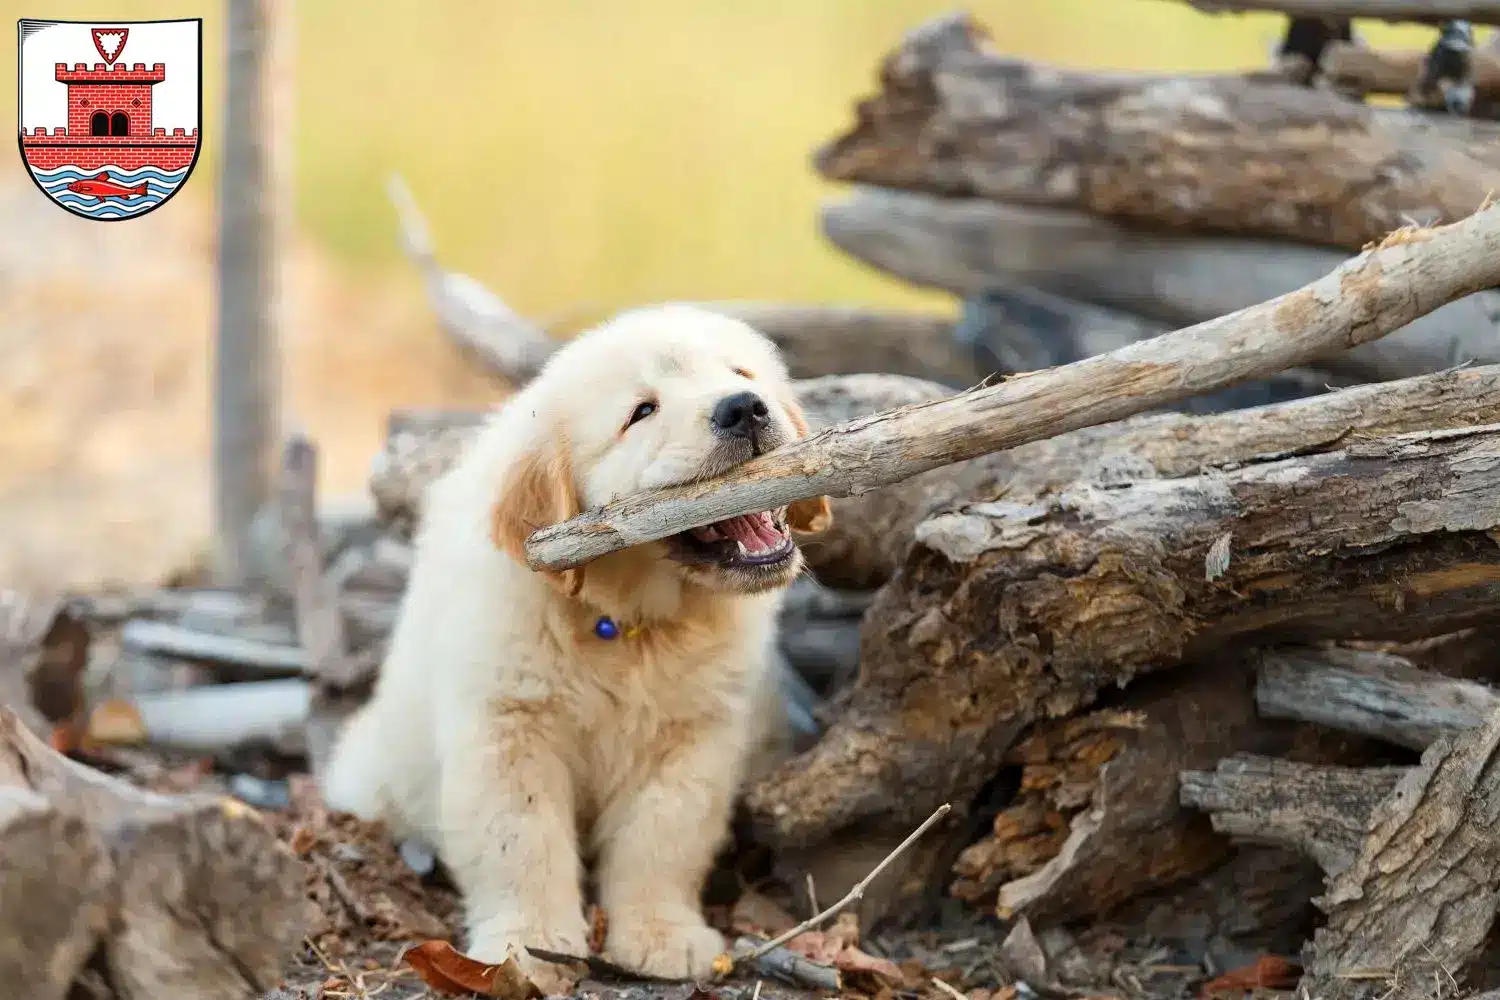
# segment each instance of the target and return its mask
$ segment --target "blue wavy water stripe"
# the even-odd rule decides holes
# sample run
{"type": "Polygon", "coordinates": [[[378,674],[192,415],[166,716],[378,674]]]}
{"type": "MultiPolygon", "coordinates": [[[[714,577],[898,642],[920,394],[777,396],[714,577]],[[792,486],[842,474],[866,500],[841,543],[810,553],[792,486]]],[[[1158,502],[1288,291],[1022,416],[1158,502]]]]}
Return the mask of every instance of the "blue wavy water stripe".
{"type": "Polygon", "coordinates": [[[39,181],[46,184],[58,181],[71,181],[83,179],[92,179],[102,172],[107,173],[111,181],[138,183],[144,179],[152,179],[167,183],[179,182],[186,177],[187,171],[164,172],[149,168],[127,171],[102,170],[82,171],[75,168],[65,168],[48,172],[32,171],[39,181]]]}

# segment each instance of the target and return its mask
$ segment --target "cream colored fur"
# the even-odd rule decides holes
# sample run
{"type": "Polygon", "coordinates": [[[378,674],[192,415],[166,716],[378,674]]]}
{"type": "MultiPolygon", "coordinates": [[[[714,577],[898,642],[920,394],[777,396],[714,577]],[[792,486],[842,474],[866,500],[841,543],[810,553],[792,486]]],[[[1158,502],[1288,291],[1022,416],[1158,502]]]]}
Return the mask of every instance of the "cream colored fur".
{"type": "MultiPolygon", "coordinates": [[[[520,562],[528,532],[619,496],[713,474],[736,463],[710,431],[707,415],[724,395],[751,388],[767,401],[777,443],[807,433],[782,363],[771,344],[743,324],[689,307],[673,306],[625,314],[563,346],[534,381],[500,408],[455,468],[430,488],[404,607],[372,700],[345,728],[323,783],[330,806],[387,822],[397,836],[418,836],[436,846],[465,894],[470,955],[491,962],[529,945],[579,955],[587,951],[581,876],[590,861],[609,926],[605,955],[638,972],[669,977],[703,977],[725,943],[700,915],[699,888],[728,829],[731,807],[754,747],[776,737],[777,704],[770,655],[781,589],[801,567],[800,555],[777,579],[756,581],[668,559],[664,542],[638,546],[559,575],[535,573],[520,562]],[[603,641],[591,631],[600,614],[639,634],[603,641]],[[657,412],[626,427],[638,402],[656,400],[657,412]]],[[[817,531],[829,520],[826,499],[791,509],[792,526],[817,531]]],[[[520,952],[522,962],[544,987],[556,970],[520,952]]]]}

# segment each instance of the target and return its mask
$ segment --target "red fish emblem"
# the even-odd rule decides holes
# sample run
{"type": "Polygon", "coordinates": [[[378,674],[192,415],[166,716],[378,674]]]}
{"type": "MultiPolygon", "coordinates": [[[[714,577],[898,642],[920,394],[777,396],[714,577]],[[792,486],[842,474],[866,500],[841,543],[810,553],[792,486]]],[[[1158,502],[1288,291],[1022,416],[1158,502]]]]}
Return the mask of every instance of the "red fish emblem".
{"type": "Polygon", "coordinates": [[[94,46],[106,63],[111,65],[118,59],[124,48],[129,35],[129,28],[101,28],[95,27],[90,30],[94,46]],[[114,42],[110,48],[106,48],[107,42],[114,42]],[[114,36],[118,36],[118,42],[114,41],[114,36]]]}
{"type": "Polygon", "coordinates": [[[82,195],[100,198],[113,196],[127,198],[142,196],[148,194],[148,187],[146,181],[134,187],[127,187],[111,182],[107,172],[101,172],[91,179],[84,179],[72,182],[67,185],[67,190],[82,195]]]}

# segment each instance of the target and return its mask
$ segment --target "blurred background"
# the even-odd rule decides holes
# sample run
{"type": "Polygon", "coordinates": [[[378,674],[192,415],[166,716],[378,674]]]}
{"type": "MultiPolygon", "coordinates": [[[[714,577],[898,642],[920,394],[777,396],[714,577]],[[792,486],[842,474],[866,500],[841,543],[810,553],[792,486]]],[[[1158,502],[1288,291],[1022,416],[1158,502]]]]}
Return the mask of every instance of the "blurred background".
{"type": "MultiPolygon", "coordinates": [[[[308,0],[285,7],[291,45],[277,100],[291,144],[285,155],[293,219],[280,243],[283,274],[284,421],[308,430],[323,450],[323,486],[332,493],[360,493],[389,409],[406,404],[474,407],[499,398],[499,389],[458,355],[433,321],[416,274],[399,250],[385,179],[400,171],[429,219],[443,264],[479,278],[528,316],[567,332],[626,306],[677,298],[838,302],[954,309],[946,297],[914,291],[843,258],[817,235],[814,211],[829,188],[809,168],[811,151],[850,122],[854,102],[871,91],[877,61],[918,22],[953,9],[944,0],[764,0],[752,7],[687,0],[363,0],[308,0]]],[[[0,2],[6,18],[129,19],[204,16],[204,153],[183,192],[149,217],[100,225],[64,213],[35,190],[16,153],[0,170],[0,586],[30,588],[154,582],[198,558],[209,536],[210,347],[214,323],[214,222],[224,23],[220,6],[161,2],[0,2]]],[[[1178,71],[1264,67],[1282,26],[1276,17],[1207,17],[1180,3],[1146,0],[976,0],[968,5],[1004,51],[1074,67],[1178,71]]],[[[1361,34],[1373,44],[1419,44],[1423,32],[1365,25],[1361,34]]],[[[15,65],[5,65],[0,84],[14,108],[15,65]]]]}

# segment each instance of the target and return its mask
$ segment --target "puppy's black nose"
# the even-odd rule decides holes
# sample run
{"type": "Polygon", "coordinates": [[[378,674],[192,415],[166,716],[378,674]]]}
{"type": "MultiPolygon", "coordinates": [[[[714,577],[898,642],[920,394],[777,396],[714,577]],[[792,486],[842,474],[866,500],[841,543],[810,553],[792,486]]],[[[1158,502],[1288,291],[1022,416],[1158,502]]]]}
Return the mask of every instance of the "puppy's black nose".
{"type": "Polygon", "coordinates": [[[710,418],[715,430],[726,436],[749,438],[769,425],[769,411],[764,401],[754,392],[744,391],[722,398],[715,407],[710,418]]]}

